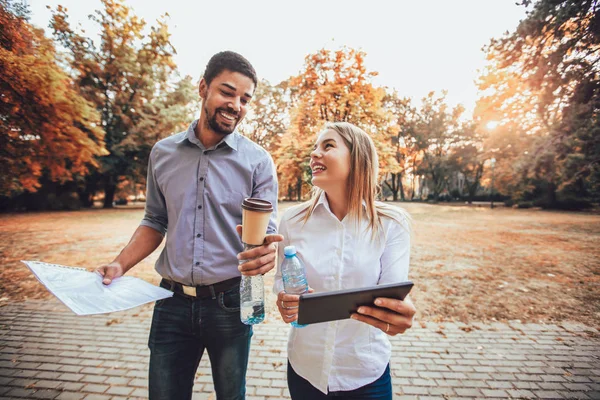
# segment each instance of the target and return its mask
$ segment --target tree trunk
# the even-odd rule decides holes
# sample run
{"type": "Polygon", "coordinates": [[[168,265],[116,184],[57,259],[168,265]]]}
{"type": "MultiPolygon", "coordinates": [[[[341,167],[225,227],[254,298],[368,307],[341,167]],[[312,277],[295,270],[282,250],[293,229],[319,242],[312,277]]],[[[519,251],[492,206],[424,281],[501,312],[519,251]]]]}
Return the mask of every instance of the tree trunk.
{"type": "Polygon", "coordinates": [[[86,208],[91,208],[93,205],[93,193],[88,192],[90,191],[84,190],[86,191],[78,191],[77,193],[82,206],[86,208]]]}
{"type": "Polygon", "coordinates": [[[476,182],[471,185],[470,186],[467,182],[468,192],[468,204],[472,204],[473,199],[477,191],[478,187],[478,182],[476,182]]]}
{"type": "Polygon", "coordinates": [[[402,201],[405,201],[405,195],[403,187],[402,178],[401,174],[398,174],[398,184],[397,186],[400,192],[400,196],[402,201]]]}
{"type": "Polygon", "coordinates": [[[97,191],[97,176],[95,172],[86,177],[83,187],[78,187],[77,192],[78,196],[83,207],[88,208],[93,207],[93,198],[97,191]]]}
{"type": "Polygon", "coordinates": [[[113,180],[112,177],[107,177],[107,180],[106,180],[104,189],[105,193],[104,203],[103,208],[107,209],[108,208],[113,208],[114,194],[115,196],[116,189],[116,185],[113,180]]]}
{"type": "MultiPolygon", "coordinates": [[[[416,171],[416,161],[415,157],[413,157],[412,162],[412,170],[411,189],[411,201],[413,201],[415,197],[415,183],[418,178],[418,175],[415,175],[416,171]]],[[[421,183],[419,179],[419,181],[419,186],[421,183]]]]}
{"type": "Polygon", "coordinates": [[[391,180],[390,178],[391,184],[386,180],[388,179],[384,180],[384,184],[389,188],[392,193],[393,197],[393,201],[397,201],[398,197],[398,188],[396,184],[396,174],[391,173],[391,180]]]}
{"type": "Polygon", "coordinates": [[[297,189],[297,201],[301,201],[302,189],[302,178],[300,175],[297,180],[296,191],[297,189]]]}
{"type": "Polygon", "coordinates": [[[553,182],[549,182],[548,184],[547,191],[547,197],[549,204],[549,206],[553,208],[555,207],[557,203],[556,186],[553,182]]]}
{"type": "Polygon", "coordinates": [[[431,174],[431,180],[433,192],[433,199],[436,203],[439,199],[439,194],[440,192],[438,179],[433,171],[429,174],[431,174]]]}

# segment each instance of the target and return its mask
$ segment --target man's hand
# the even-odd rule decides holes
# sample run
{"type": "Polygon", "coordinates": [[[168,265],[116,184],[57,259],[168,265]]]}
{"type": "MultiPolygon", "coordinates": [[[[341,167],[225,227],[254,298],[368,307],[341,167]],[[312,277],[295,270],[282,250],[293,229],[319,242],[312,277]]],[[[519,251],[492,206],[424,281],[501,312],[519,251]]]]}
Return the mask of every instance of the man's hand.
{"type": "MultiPolygon", "coordinates": [[[[268,273],[267,272],[274,268],[277,248],[277,242],[283,241],[284,237],[278,234],[271,234],[266,236],[263,245],[257,247],[240,253],[237,256],[238,260],[248,260],[237,267],[243,275],[251,276],[268,273]]],[[[237,224],[236,229],[241,238],[242,232],[242,226],[237,224]]]]}
{"type": "Polygon", "coordinates": [[[113,279],[120,277],[124,274],[123,269],[120,263],[113,261],[113,262],[103,265],[96,269],[96,270],[103,278],[102,284],[106,285],[110,285],[113,279]]]}
{"type": "Polygon", "coordinates": [[[351,315],[352,319],[364,322],[381,330],[391,336],[404,332],[411,327],[416,310],[408,295],[404,301],[387,298],[376,298],[375,303],[376,307],[360,306],[358,312],[351,315]]]}

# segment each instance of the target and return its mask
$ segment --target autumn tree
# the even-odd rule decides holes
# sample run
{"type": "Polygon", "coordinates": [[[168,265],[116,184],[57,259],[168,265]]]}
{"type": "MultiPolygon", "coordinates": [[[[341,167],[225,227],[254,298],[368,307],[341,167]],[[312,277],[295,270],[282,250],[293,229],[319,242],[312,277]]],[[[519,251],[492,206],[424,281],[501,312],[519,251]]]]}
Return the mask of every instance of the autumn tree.
{"type": "Polygon", "coordinates": [[[391,114],[381,107],[386,91],[382,88],[377,88],[370,82],[377,73],[368,71],[364,63],[365,52],[344,48],[336,51],[324,49],[307,56],[300,74],[290,79],[288,88],[293,106],[291,113],[291,124],[285,135],[281,139],[281,144],[275,154],[278,165],[281,193],[284,197],[294,191],[299,200],[311,186],[306,184],[310,177],[310,172],[308,168],[309,155],[314,143],[315,135],[326,122],[346,121],[361,127],[372,137],[378,150],[382,174],[399,169],[391,142],[391,136],[395,136],[396,130],[391,114]]]}
{"type": "Polygon", "coordinates": [[[0,0],[0,164],[2,168],[0,175],[0,196],[12,197],[25,191],[34,192],[40,187],[40,180],[44,177],[51,181],[63,182],[88,173],[90,168],[96,165],[95,157],[105,154],[103,135],[98,114],[90,103],[78,94],[75,84],[56,63],[56,52],[52,42],[43,35],[43,31],[32,26],[27,19],[27,9],[20,3],[0,0]]]}
{"type": "Polygon", "coordinates": [[[452,186],[461,176],[471,201],[478,190],[483,173],[483,167],[485,160],[482,131],[474,121],[462,119],[463,110],[461,105],[452,109],[446,104],[445,93],[439,96],[432,92],[423,99],[420,106],[414,106],[409,98],[400,98],[396,92],[389,92],[385,99],[384,107],[392,112],[397,128],[397,135],[393,140],[396,150],[396,158],[401,168],[400,172],[388,174],[383,184],[392,192],[395,200],[405,198],[405,181],[411,185],[406,189],[412,201],[416,194],[415,184],[424,185],[433,192],[434,199],[445,189],[459,189],[452,186]]]}
{"type": "Polygon", "coordinates": [[[392,116],[392,124],[396,125],[396,135],[390,134],[391,143],[395,151],[395,157],[398,164],[398,168],[387,172],[384,177],[383,184],[392,194],[394,201],[400,200],[405,201],[405,192],[404,181],[408,173],[410,184],[409,191],[412,199],[414,196],[414,186],[415,182],[413,171],[417,171],[421,160],[421,152],[416,145],[415,134],[415,125],[417,118],[417,110],[409,98],[401,98],[396,91],[392,91],[386,94],[383,104],[384,109],[389,111],[392,116]]]}
{"type": "Polygon", "coordinates": [[[272,153],[279,145],[282,137],[289,125],[289,116],[291,105],[287,88],[287,81],[284,81],[277,85],[272,85],[266,80],[261,80],[257,86],[250,104],[250,109],[247,115],[241,123],[239,128],[240,132],[272,153]]]}
{"type": "Polygon", "coordinates": [[[176,82],[169,83],[164,90],[160,90],[148,101],[144,103],[139,111],[141,117],[130,133],[121,143],[121,147],[124,151],[133,161],[129,174],[121,178],[127,178],[120,186],[130,189],[123,192],[130,194],[138,188],[144,188],[147,174],[147,167],[149,155],[153,145],[160,140],[173,134],[186,130],[190,123],[199,113],[200,101],[199,103],[198,87],[189,75],[176,82]]]}
{"type": "Polygon", "coordinates": [[[311,187],[309,184],[311,177],[311,173],[309,165],[310,155],[318,132],[321,126],[315,121],[310,118],[309,112],[305,107],[306,103],[302,102],[292,110],[290,117],[290,125],[281,139],[277,147],[273,153],[274,160],[277,167],[280,196],[284,197],[290,200],[294,199],[299,201],[307,194],[311,187]]]}
{"type": "MultiPolygon", "coordinates": [[[[104,207],[111,207],[118,183],[134,175],[143,168],[150,143],[144,142],[151,136],[167,135],[179,124],[170,122],[163,126],[154,126],[149,123],[165,116],[160,104],[170,97],[168,93],[174,89],[170,86],[175,70],[173,59],[175,51],[169,40],[170,36],[166,22],[167,14],[145,33],[146,22],[134,15],[132,9],[124,5],[123,0],[102,0],[103,8],[89,17],[100,27],[100,38],[96,43],[82,31],[77,31],[69,25],[66,8],[59,6],[53,11],[51,24],[56,39],[68,50],[66,60],[82,95],[92,103],[101,115],[101,126],[105,132],[105,140],[109,154],[99,159],[101,166],[88,183],[86,196],[88,200],[100,187],[105,192],[104,207]],[[149,128],[140,136],[142,126],[149,128]],[[144,149],[135,147],[143,141],[144,149]],[[157,135],[160,129],[166,129],[157,135]]],[[[188,101],[185,95],[180,101],[188,101]]],[[[175,113],[177,118],[184,116],[175,113]]]]}
{"type": "Polygon", "coordinates": [[[453,171],[449,158],[452,148],[460,138],[460,117],[464,111],[463,107],[459,105],[451,109],[446,102],[445,93],[438,97],[434,92],[430,92],[426,97],[422,99],[422,104],[418,111],[412,134],[415,150],[421,153],[421,162],[415,174],[425,176],[428,187],[432,192],[433,198],[437,200],[442,191],[448,188],[449,180],[453,171]]]}
{"type": "Polygon", "coordinates": [[[514,159],[505,161],[515,166],[512,178],[520,183],[512,188],[515,198],[540,198],[546,206],[560,205],[559,197],[577,196],[581,198],[600,199],[600,137],[599,133],[600,87],[599,65],[600,57],[600,5],[597,0],[541,0],[532,5],[531,0],[524,0],[520,3],[529,8],[527,15],[515,31],[491,42],[486,48],[489,64],[478,83],[483,95],[477,106],[477,116],[484,121],[499,121],[498,133],[509,132],[516,139],[512,146],[518,146],[514,159]]]}
{"type": "Polygon", "coordinates": [[[481,129],[474,121],[467,121],[460,124],[454,138],[453,143],[450,149],[449,160],[450,170],[461,174],[464,179],[464,184],[467,190],[467,199],[470,204],[472,202],[480,187],[481,180],[484,173],[484,166],[486,162],[487,156],[484,149],[484,129],[481,129]]]}

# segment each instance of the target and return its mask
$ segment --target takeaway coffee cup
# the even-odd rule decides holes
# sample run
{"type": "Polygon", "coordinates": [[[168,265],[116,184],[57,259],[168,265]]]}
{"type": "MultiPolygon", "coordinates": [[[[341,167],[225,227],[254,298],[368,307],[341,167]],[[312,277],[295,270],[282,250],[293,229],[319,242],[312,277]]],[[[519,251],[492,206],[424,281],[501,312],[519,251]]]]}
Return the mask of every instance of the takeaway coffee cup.
{"type": "Polygon", "coordinates": [[[253,198],[246,198],[242,204],[242,241],[246,244],[255,246],[263,244],[271,214],[273,210],[273,206],[269,201],[253,198]]]}

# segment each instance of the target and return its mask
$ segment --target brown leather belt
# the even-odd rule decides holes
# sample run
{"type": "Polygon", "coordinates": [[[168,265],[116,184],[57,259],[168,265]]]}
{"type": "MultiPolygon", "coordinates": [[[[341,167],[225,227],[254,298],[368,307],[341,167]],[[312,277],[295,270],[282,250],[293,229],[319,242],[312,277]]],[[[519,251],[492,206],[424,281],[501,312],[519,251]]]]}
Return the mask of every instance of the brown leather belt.
{"type": "Polygon", "coordinates": [[[165,283],[168,289],[174,292],[191,297],[203,297],[214,296],[219,293],[229,290],[239,285],[242,277],[236,277],[209,285],[197,286],[188,286],[163,278],[163,282],[165,283]]]}

